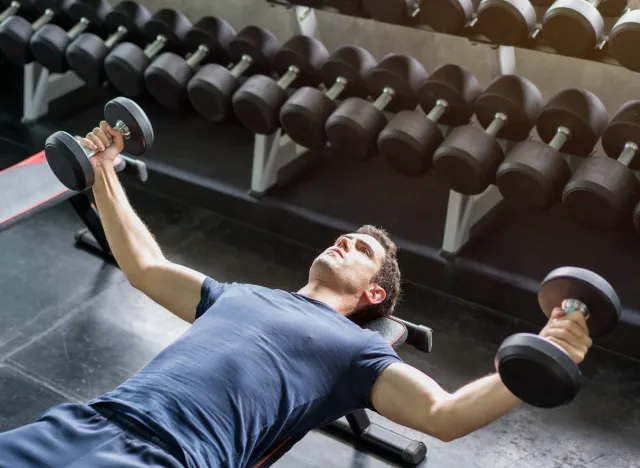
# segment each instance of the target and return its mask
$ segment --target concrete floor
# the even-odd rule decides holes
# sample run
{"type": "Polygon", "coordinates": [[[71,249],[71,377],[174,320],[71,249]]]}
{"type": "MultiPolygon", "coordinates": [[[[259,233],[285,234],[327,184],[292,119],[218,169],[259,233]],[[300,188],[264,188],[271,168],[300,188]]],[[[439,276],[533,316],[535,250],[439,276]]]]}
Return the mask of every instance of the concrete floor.
{"type": "MultiPolygon", "coordinates": [[[[73,245],[73,233],[83,226],[68,204],[63,204],[0,234],[0,432],[31,422],[50,406],[65,401],[85,401],[111,389],[133,374],[184,330],[186,325],[133,289],[116,267],[73,245]]],[[[468,437],[446,444],[394,425],[373,415],[381,424],[427,443],[429,459],[420,466],[436,468],[640,468],[640,364],[594,349],[583,366],[586,382],[577,400],[567,407],[548,411],[521,406],[502,419],[468,437]]],[[[152,231],[169,258],[224,281],[248,282],[284,289],[297,289],[305,282],[308,266],[317,252],[237,224],[212,213],[132,190],[130,195],[135,208],[152,231]]],[[[436,333],[433,353],[426,355],[406,347],[399,352],[406,361],[429,374],[449,391],[493,371],[493,356],[502,339],[523,328],[520,324],[458,300],[407,285],[405,299],[397,315],[432,327],[436,333]]],[[[306,437],[276,465],[284,467],[348,467],[371,468],[393,465],[317,431],[306,437]]]]}

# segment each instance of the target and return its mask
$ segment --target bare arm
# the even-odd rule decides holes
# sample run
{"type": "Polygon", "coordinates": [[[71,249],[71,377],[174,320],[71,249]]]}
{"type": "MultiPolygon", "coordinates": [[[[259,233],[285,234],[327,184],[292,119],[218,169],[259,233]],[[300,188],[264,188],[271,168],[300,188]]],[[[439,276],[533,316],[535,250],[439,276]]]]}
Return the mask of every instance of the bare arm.
{"type": "MultiPolygon", "coordinates": [[[[498,374],[489,375],[464,386],[454,393],[445,392],[435,381],[418,370],[403,363],[394,363],[387,367],[378,378],[372,390],[371,401],[378,412],[389,419],[400,424],[425,433],[444,441],[451,441],[469,434],[502,417],[519,404],[520,400],[513,395],[504,384],[498,374]]],[[[539,334],[564,348],[576,363],[581,363],[592,344],[583,314],[575,313],[565,316],[563,310],[556,307],[547,325],[539,334]]]]}
{"type": "MultiPolygon", "coordinates": [[[[113,255],[130,283],[160,305],[189,323],[194,321],[196,308],[200,300],[201,288],[205,275],[168,261],[150,232],[132,208],[113,166],[113,160],[122,149],[121,140],[92,158],[96,176],[93,191],[100,216],[113,255]]],[[[83,142],[87,147],[94,143],[94,149],[101,149],[95,136],[101,129],[95,129],[83,142]]]]}

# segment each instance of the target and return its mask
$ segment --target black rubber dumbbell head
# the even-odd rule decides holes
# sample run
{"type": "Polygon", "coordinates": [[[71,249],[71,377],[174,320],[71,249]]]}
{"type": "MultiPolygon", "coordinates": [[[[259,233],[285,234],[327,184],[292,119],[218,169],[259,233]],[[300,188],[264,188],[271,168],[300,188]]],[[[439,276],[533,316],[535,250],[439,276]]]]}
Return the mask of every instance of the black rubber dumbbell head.
{"type": "Polygon", "coordinates": [[[307,87],[300,88],[292,95],[282,107],[280,114],[280,121],[284,132],[288,134],[293,141],[307,148],[323,148],[326,143],[325,124],[327,120],[337,107],[336,98],[355,97],[366,97],[368,92],[364,77],[368,75],[377,63],[373,55],[361,47],[353,46],[343,46],[331,55],[321,68],[320,73],[323,82],[330,93],[326,93],[317,88],[307,87]]]}
{"type": "MultiPolygon", "coordinates": [[[[95,180],[95,175],[92,163],[89,158],[95,153],[83,148],[75,138],[65,132],[59,131],[48,137],[45,146],[45,153],[49,166],[61,183],[71,190],[78,191],[83,191],[92,186],[95,180]]],[[[124,140],[124,152],[137,156],[141,155],[152,146],[154,139],[153,127],[143,110],[134,102],[126,98],[119,97],[110,101],[105,105],[104,112],[105,120],[115,129],[123,131],[124,140]]]]}
{"type": "Polygon", "coordinates": [[[227,64],[231,59],[228,53],[228,47],[236,33],[228,22],[211,17],[204,17],[199,20],[188,33],[185,40],[185,47],[192,54],[189,60],[171,52],[164,52],[147,67],[144,73],[147,90],[157,101],[167,108],[175,110],[183,109],[188,105],[187,84],[194,74],[202,60],[227,64]],[[196,59],[196,64],[191,59],[196,59]]]}
{"type": "Polygon", "coordinates": [[[608,51],[623,67],[636,72],[640,72],[640,54],[637,53],[637,45],[640,44],[640,9],[635,9],[624,14],[616,23],[610,32],[608,42],[608,51]]]}
{"type": "Polygon", "coordinates": [[[193,77],[187,85],[187,91],[191,104],[198,113],[206,118],[215,122],[219,122],[228,118],[232,112],[232,96],[240,85],[239,76],[257,73],[256,74],[270,75],[272,71],[272,61],[281,45],[272,33],[256,26],[249,26],[240,31],[229,45],[229,53],[234,64],[231,70],[218,64],[211,63],[203,66],[193,77]]]}
{"type": "Polygon", "coordinates": [[[562,152],[584,157],[588,156],[602,134],[607,123],[608,117],[605,106],[595,94],[583,89],[567,89],[558,93],[550,99],[538,117],[536,125],[541,141],[533,140],[525,140],[516,145],[498,169],[496,177],[498,186],[505,199],[516,205],[530,209],[545,210],[561,200],[563,188],[571,176],[570,168],[562,152]]]}
{"type": "Polygon", "coordinates": [[[468,125],[458,127],[453,130],[434,154],[434,168],[448,183],[452,190],[467,195],[473,195],[481,193],[495,181],[496,170],[504,158],[504,153],[496,138],[503,138],[514,141],[526,139],[542,107],[542,95],[536,86],[525,78],[514,75],[503,75],[492,82],[476,101],[474,110],[477,118],[484,130],[468,125]]]}
{"type": "Polygon", "coordinates": [[[298,35],[286,42],[274,57],[274,68],[281,78],[278,82],[264,75],[255,75],[248,79],[238,90],[234,95],[232,100],[235,114],[243,125],[248,129],[258,134],[272,134],[280,127],[279,112],[288,97],[286,89],[292,84],[299,86],[317,86],[321,80],[319,70],[322,65],[329,57],[329,53],[323,44],[317,40],[308,36],[298,35]]]}
{"type": "Polygon", "coordinates": [[[33,60],[33,56],[31,52],[30,43],[31,38],[35,31],[53,19],[55,15],[60,9],[62,1],[56,0],[38,0],[35,7],[43,14],[31,24],[25,17],[14,15],[9,17],[0,24],[0,54],[6,59],[15,65],[22,66],[29,63],[33,60]]]}
{"type": "Polygon", "coordinates": [[[113,8],[104,0],[65,0],[64,7],[69,16],[79,23],[67,32],[59,26],[54,24],[47,24],[34,33],[31,38],[30,45],[31,52],[35,60],[53,73],[64,73],[70,69],[66,59],[66,50],[69,45],[77,36],[77,31],[92,27],[102,26],[107,15],[113,8]]]}
{"type": "Polygon", "coordinates": [[[479,5],[477,12],[477,21],[476,28],[480,33],[488,38],[492,43],[507,46],[513,46],[523,44],[529,37],[536,28],[536,12],[532,4],[527,0],[484,0],[479,5]]]}
{"type": "MultiPolygon", "coordinates": [[[[551,408],[565,405],[574,400],[581,388],[581,373],[576,363],[565,350],[553,342],[537,335],[523,333],[511,336],[504,341],[495,357],[495,365],[504,383],[515,396],[527,403],[540,408],[551,408]]],[[[619,297],[611,285],[602,277],[588,270],[572,267],[562,267],[551,272],[542,282],[538,294],[538,301],[545,315],[549,317],[555,308],[563,308],[566,313],[583,313],[586,317],[590,335],[596,339],[611,332],[619,321],[621,313],[621,305],[619,297]]]]}
{"type": "Polygon", "coordinates": [[[144,71],[161,50],[177,51],[184,42],[188,33],[192,29],[192,24],[184,14],[171,9],[161,9],[153,15],[143,28],[143,34],[150,43],[145,50],[154,49],[153,53],[145,52],[142,48],[130,42],[121,43],[110,52],[105,59],[105,72],[111,84],[123,94],[130,97],[138,96],[146,91],[144,80],[144,71]],[[159,37],[166,38],[166,42],[160,42],[159,37]]]}
{"type": "Polygon", "coordinates": [[[373,103],[361,98],[350,98],[344,101],[329,118],[325,126],[325,132],[333,150],[344,156],[359,160],[369,159],[377,153],[377,141],[380,133],[388,123],[385,111],[397,112],[416,108],[418,104],[418,91],[428,76],[423,66],[414,57],[398,54],[390,54],[382,59],[366,78],[367,87],[370,95],[377,99],[373,103]]]}
{"type": "Polygon", "coordinates": [[[96,86],[106,80],[106,75],[104,71],[104,60],[112,46],[124,38],[135,41],[140,39],[144,26],[151,17],[149,10],[135,1],[123,0],[114,7],[106,16],[104,23],[107,30],[112,33],[107,41],[92,33],[83,33],[70,43],[66,50],[66,57],[69,67],[87,84],[96,86]]]}
{"type": "Polygon", "coordinates": [[[480,0],[432,0],[422,2],[420,12],[420,23],[427,24],[437,32],[453,34],[463,29],[472,19],[477,6],[480,0]]]}
{"type": "Polygon", "coordinates": [[[419,0],[362,0],[362,4],[364,9],[372,18],[389,23],[404,24],[410,21],[413,16],[417,14],[420,4],[419,0]]]}
{"type": "Polygon", "coordinates": [[[625,218],[640,198],[640,182],[633,171],[637,171],[640,167],[637,155],[640,142],[640,101],[634,100],[622,105],[605,130],[602,136],[602,145],[607,157],[592,157],[583,162],[566,185],[563,195],[563,205],[573,218],[587,228],[605,230],[616,228],[625,218]]]}
{"type": "Polygon", "coordinates": [[[542,33],[545,39],[561,54],[576,57],[584,57],[594,50],[597,45],[604,37],[604,21],[601,14],[593,4],[584,0],[557,0],[546,12],[542,20],[542,33]]]}
{"type": "Polygon", "coordinates": [[[420,104],[426,115],[416,111],[402,111],[394,116],[378,137],[378,150],[396,172],[409,176],[416,176],[426,173],[432,166],[433,154],[443,141],[443,135],[437,124],[456,126],[468,123],[472,115],[475,102],[482,91],[479,81],[470,72],[454,64],[445,64],[434,71],[422,86],[418,95],[420,104]]]}

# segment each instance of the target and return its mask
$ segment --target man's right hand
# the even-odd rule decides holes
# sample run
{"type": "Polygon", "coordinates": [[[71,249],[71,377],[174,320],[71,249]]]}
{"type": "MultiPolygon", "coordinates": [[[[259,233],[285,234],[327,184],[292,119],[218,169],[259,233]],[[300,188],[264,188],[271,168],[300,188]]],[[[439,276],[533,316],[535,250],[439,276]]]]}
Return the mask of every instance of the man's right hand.
{"type": "Polygon", "coordinates": [[[586,320],[582,313],[576,312],[566,315],[562,308],[557,307],[553,311],[547,324],[540,333],[540,336],[545,338],[553,342],[563,348],[578,365],[582,362],[592,344],[586,320]]]}
{"type": "Polygon", "coordinates": [[[93,131],[88,133],[85,138],[80,140],[81,145],[89,149],[98,152],[90,159],[95,169],[104,164],[112,166],[115,159],[122,151],[124,147],[124,141],[122,132],[113,129],[106,121],[102,121],[99,127],[94,128],[93,131]]]}

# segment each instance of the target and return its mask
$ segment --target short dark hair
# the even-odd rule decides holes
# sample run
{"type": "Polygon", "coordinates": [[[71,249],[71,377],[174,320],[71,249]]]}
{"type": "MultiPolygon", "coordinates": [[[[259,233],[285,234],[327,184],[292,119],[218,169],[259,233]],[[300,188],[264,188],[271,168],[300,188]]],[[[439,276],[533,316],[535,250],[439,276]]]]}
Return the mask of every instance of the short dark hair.
{"type": "Polygon", "coordinates": [[[401,275],[397,259],[397,246],[391,239],[386,230],[369,225],[364,225],[357,230],[357,233],[371,236],[381,244],[385,251],[385,255],[380,268],[372,280],[385,290],[386,294],[385,300],[380,303],[368,305],[355,314],[355,322],[362,323],[378,318],[392,315],[399,301],[401,292],[401,275]]]}

